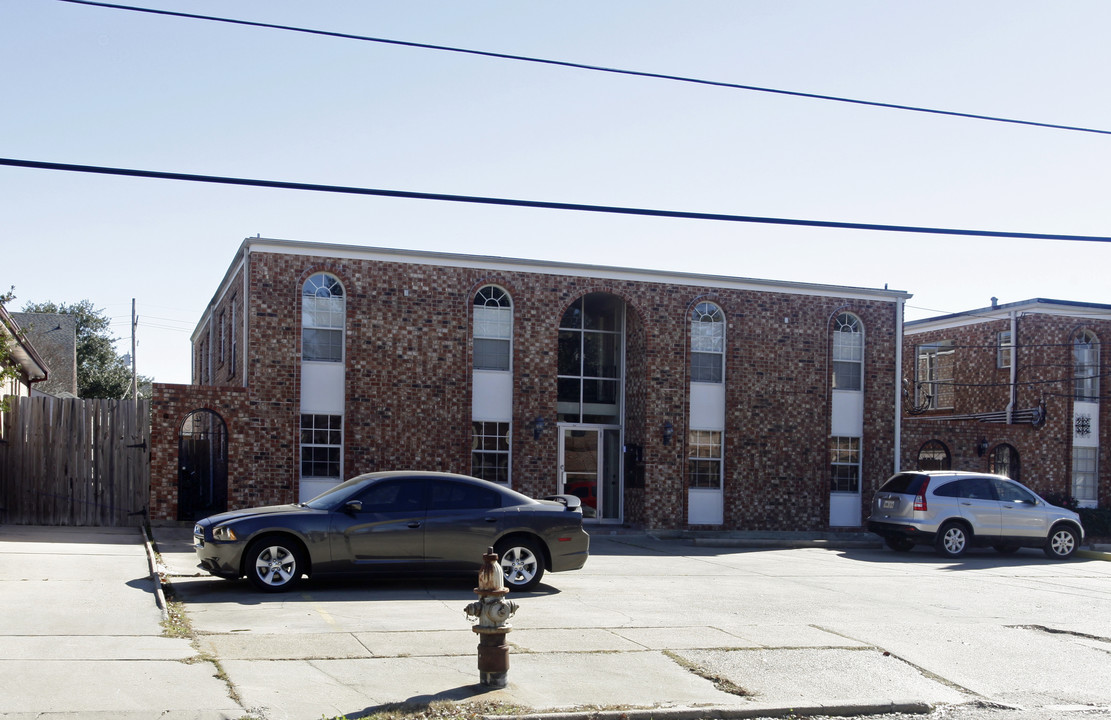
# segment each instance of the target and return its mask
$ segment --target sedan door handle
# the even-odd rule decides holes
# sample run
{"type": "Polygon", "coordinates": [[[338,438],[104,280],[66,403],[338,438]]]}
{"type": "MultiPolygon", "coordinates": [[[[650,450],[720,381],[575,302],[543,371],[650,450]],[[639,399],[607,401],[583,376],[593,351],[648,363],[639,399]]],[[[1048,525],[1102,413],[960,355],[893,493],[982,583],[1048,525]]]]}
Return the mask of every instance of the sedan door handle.
{"type": "Polygon", "coordinates": [[[418,521],[412,521],[406,526],[411,529],[416,529],[421,527],[422,523],[418,521]]]}
{"type": "Polygon", "coordinates": [[[497,518],[488,516],[484,518],[484,521],[488,523],[495,523],[497,522],[497,518]]]}

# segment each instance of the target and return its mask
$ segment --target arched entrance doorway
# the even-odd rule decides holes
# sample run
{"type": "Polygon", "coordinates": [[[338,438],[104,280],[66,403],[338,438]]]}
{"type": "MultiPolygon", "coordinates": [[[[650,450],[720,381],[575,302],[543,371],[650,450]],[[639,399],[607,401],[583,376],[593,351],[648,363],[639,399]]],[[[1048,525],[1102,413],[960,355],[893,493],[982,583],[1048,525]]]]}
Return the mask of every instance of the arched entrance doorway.
{"type": "Polygon", "coordinates": [[[212,411],[202,409],[191,413],[184,419],[179,437],[178,520],[193,521],[227,510],[227,427],[221,417],[212,411]]]}

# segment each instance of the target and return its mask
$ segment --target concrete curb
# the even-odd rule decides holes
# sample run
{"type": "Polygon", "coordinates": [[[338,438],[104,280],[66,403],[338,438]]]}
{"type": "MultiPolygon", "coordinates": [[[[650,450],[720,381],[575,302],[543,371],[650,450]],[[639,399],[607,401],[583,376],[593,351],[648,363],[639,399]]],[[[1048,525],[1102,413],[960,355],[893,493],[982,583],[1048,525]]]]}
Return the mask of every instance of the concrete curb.
{"type": "Polygon", "coordinates": [[[781,706],[707,707],[646,708],[623,710],[583,710],[514,715],[478,715],[484,720],[653,720],[661,718],[667,720],[727,720],[768,717],[803,717],[823,715],[835,716],[875,715],[896,713],[911,714],[928,714],[935,709],[933,704],[911,701],[899,701],[886,704],[845,704],[785,707],[781,706]]]}
{"type": "Polygon", "coordinates": [[[156,603],[161,613],[163,622],[169,621],[169,613],[161,575],[158,570],[158,564],[155,552],[153,546],[151,536],[143,526],[138,529],[143,538],[144,546],[148,562],[148,567],[153,584],[156,597],[156,603]]]}
{"type": "Polygon", "coordinates": [[[782,539],[760,538],[693,538],[692,542],[697,547],[779,548],[784,549],[811,548],[840,549],[883,549],[883,541],[820,539],[782,539]]]}

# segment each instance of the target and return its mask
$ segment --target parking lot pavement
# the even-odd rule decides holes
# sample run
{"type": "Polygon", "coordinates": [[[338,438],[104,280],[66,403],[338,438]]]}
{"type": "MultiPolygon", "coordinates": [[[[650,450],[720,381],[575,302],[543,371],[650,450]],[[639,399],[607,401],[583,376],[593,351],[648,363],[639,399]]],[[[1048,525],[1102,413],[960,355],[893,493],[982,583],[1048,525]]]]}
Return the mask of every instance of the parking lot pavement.
{"type": "Polygon", "coordinates": [[[1034,552],[1003,558],[992,553],[945,563],[929,552],[904,555],[873,548],[840,550],[827,544],[791,550],[717,548],[644,536],[593,537],[591,559],[581,571],[547,576],[539,592],[513,594],[521,609],[512,621],[509,687],[487,691],[477,684],[476,640],[460,610],[473,599],[473,579],[382,579],[307,582],[293,593],[270,595],[255,592],[245,581],[229,582],[197,574],[187,531],[155,531],[177,594],[184,601],[204,649],[218,657],[245,706],[270,719],[346,716],[353,719],[389,703],[490,700],[546,712],[593,708],[648,709],[655,718],[691,708],[732,713],[801,714],[809,708],[865,713],[885,709],[921,710],[931,706],[977,701],[1056,707],[1067,702],[1107,704],[1111,696],[1099,674],[1111,642],[1068,635],[1067,623],[1078,623],[1110,639],[1105,590],[1111,569],[1106,563],[1055,563],[1034,552]],[[1017,627],[1021,621],[1062,631],[1059,635],[1017,627]],[[1044,672],[1036,657],[1051,658],[1057,668],[1044,672]],[[1034,692],[1043,677],[1058,688],[1034,692]]]}
{"type": "Polygon", "coordinates": [[[143,539],[138,529],[32,527],[0,525],[0,670],[0,718],[150,719],[155,718],[241,718],[243,710],[230,699],[227,685],[214,677],[212,664],[196,661],[197,653],[188,640],[165,637],[143,539]]]}
{"type": "Polygon", "coordinates": [[[410,579],[307,582],[296,592],[274,595],[255,592],[248,584],[211,578],[196,569],[188,528],[156,528],[157,573],[168,579],[195,632],[193,642],[163,636],[156,589],[139,530],[0,527],[0,706],[0,718],[171,718],[353,719],[393,703],[424,704],[433,701],[497,701],[538,711],[619,709],[631,718],[676,716],[693,707],[697,713],[770,714],[924,709],[931,705],[977,701],[1037,709],[1111,706],[1105,659],[1111,647],[1111,564],[1092,561],[1054,563],[1035,553],[973,555],[954,563],[929,554],[815,547],[789,550],[716,549],[644,536],[593,538],[591,561],[580,571],[549,575],[536,593],[517,593],[508,688],[490,691],[477,683],[476,639],[461,609],[474,599],[472,579],[410,579]]]}

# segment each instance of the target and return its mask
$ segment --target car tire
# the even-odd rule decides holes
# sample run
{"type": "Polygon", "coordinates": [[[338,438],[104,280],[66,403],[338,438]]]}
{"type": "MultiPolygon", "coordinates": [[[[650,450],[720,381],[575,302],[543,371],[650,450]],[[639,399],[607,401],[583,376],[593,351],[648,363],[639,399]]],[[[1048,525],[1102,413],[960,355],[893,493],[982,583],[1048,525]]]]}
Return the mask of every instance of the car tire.
{"type": "Polygon", "coordinates": [[[915,544],[913,540],[903,537],[890,537],[885,539],[885,544],[890,548],[895,551],[904,553],[912,550],[915,544]]]}
{"type": "Polygon", "coordinates": [[[544,554],[538,549],[535,542],[526,538],[511,538],[498,543],[495,549],[503,570],[505,586],[514,591],[529,591],[536,587],[540,582],[545,570],[544,554]]]}
{"type": "Polygon", "coordinates": [[[1044,547],[1045,554],[1052,559],[1066,559],[1072,556],[1079,546],[1079,534],[1073,529],[1063,524],[1052,529],[1044,547]]]}
{"type": "Polygon", "coordinates": [[[971,536],[966,526],[956,522],[946,522],[939,530],[935,542],[935,549],[938,554],[950,558],[957,558],[964,554],[971,543],[971,536]]]}
{"type": "Polygon", "coordinates": [[[1020,545],[1005,543],[999,543],[992,546],[995,551],[1001,554],[1007,555],[1008,554],[1013,554],[1019,550],[1020,545]]]}
{"type": "Polygon", "coordinates": [[[244,568],[246,576],[256,588],[265,592],[282,592],[290,590],[298,584],[307,566],[304,553],[299,543],[287,537],[269,536],[254,541],[249,547],[244,558],[244,568]]]}

